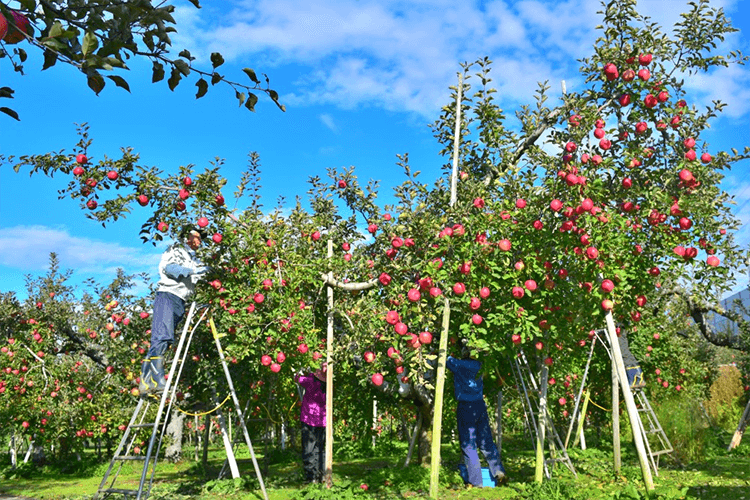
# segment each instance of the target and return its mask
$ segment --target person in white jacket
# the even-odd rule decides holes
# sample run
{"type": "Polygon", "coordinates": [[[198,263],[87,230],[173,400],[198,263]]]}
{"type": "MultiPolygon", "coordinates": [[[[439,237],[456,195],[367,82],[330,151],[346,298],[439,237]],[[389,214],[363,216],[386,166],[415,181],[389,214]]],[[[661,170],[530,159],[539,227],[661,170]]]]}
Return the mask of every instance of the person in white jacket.
{"type": "Polygon", "coordinates": [[[199,232],[191,230],[187,234],[184,242],[176,242],[168,248],[162,256],[159,266],[159,281],[153,308],[150,348],[143,362],[139,389],[142,395],[157,395],[163,392],[165,384],[164,367],[164,354],[174,341],[174,332],[176,327],[184,317],[186,300],[193,292],[196,284],[209,270],[196,258],[196,250],[200,247],[202,240],[199,232]]]}

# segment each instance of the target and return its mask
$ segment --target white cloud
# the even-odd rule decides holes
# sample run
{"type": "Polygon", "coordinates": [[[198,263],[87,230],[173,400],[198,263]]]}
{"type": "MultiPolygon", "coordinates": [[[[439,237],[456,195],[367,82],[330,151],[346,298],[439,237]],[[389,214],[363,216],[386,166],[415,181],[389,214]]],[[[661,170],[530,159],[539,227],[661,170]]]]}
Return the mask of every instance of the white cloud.
{"type": "MultiPolygon", "coordinates": [[[[507,108],[530,102],[538,82],[549,81],[553,97],[560,94],[560,81],[565,79],[569,89],[574,90],[581,84],[577,60],[590,54],[603,8],[599,0],[488,0],[480,2],[454,2],[447,0],[313,0],[301,3],[295,0],[231,0],[215,6],[207,5],[200,12],[190,6],[177,10],[178,23],[182,28],[176,40],[189,46],[195,54],[205,59],[211,51],[219,51],[230,61],[247,60],[273,75],[274,69],[286,65],[300,66],[281,98],[287,105],[332,104],[346,110],[366,106],[390,110],[405,111],[432,118],[445,102],[448,86],[455,84],[459,63],[487,56],[494,61],[492,74],[500,105],[507,108]]],[[[736,66],[727,70],[688,79],[688,89],[697,93],[699,106],[716,98],[728,103],[726,115],[734,118],[750,112],[750,70],[736,66]]],[[[668,32],[688,5],[686,0],[640,0],[637,9],[668,32]]],[[[714,0],[711,6],[724,8],[730,16],[741,8],[739,0],[714,0]]],[[[731,34],[720,49],[727,50],[742,40],[731,34]]]]}
{"type": "Polygon", "coordinates": [[[62,269],[74,269],[79,275],[99,278],[103,276],[114,276],[116,268],[124,268],[128,273],[155,272],[160,258],[161,251],[152,247],[127,247],[117,243],[109,243],[72,235],[64,228],[53,228],[42,226],[17,226],[8,228],[0,228],[0,265],[11,268],[35,271],[43,271],[48,268],[50,252],[56,253],[62,269]]]}
{"type": "Polygon", "coordinates": [[[319,117],[322,123],[329,129],[333,132],[337,134],[338,130],[333,118],[330,114],[325,113],[327,114],[321,114],[319,117]]]}

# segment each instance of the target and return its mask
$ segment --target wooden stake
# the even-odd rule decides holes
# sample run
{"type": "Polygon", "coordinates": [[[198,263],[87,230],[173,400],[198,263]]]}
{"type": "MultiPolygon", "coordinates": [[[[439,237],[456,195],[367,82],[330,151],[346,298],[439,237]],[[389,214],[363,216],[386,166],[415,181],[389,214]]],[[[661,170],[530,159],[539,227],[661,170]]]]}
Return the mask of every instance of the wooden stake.
{"type": "MultiPolygon", "coordinates": [[[[433,417],[430,484],[430,498],[438,499],[442,415],[448,340],[450,321],[450,302],[445,296],[442,326],[442,332],[439,344],[433,417]]],[[[454,207],[457,197],[458,153],[461,129],[461,110],[463,79],[462,74],[459,73],[458,77],[454,139],[453,165],[451,177],[451,191],[450,206],[454,207]]]]}
{"type": "MultiPolygon", "coordinates": [[[[643,479],[648,493],[654,490],[653,479],[644,442],[642,433],[640,431],[640,420],[634,398],[629,386],[625,368],[616,332],[615,324],[610,310],[605,316],[607,327],[607,331],[612,351],[613,363],[616,366],[617,374],[626,405],[630,422],[633,429],[633,436],[642,472],[643,479]]],[[[615,407],[612,412],[615,413],[615,407]]]]}
{"type": "MultiPolygon", "coordinates": [[[[328,308],[327,313],[327,347],[326,362],[327,366],[326,375],[326,440],[325,463],[325,481],[328,488],[332,488],[332,464],[333,442],[333,362],[332,358],[334,322],[334,301],[333,288],[329,285],[327,289],[328,308]]],[[[331,259],[333,255],[333,243],[330,238],[328,241],[328,258],[331,259]]],[[[333,272],[329,271],[328,276],[330,280],[333,280],[333,272]]]]}
{"type": "Polygon", "coordinates": [[[741,441],[750,416],[750,401],[748,401],[742,416],[738,424],[737,428],[729,445],[726,451],[730,451],[739,445],[741,441]]]}
{"type": "Polygon", "coordinates": [[[619,383],[617,373],[617,369],[613,360],[612,367],[612,415],[613,437],[613,462],[615,474],[619,475],[621,472],[621,446],[620,425],[619,406],[620,402],[619,397],[619,383]]]}

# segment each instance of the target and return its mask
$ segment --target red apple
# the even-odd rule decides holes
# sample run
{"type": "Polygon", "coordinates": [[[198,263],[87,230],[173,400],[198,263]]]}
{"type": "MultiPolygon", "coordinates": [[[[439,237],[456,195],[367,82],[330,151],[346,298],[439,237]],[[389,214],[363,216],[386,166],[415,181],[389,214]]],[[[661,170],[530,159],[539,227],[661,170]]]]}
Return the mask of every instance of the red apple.
{"type": "Polygon", "coordinates": [[[270,366],[271,362],[272,364],[272,360],[271,356],[267,355],[263,355],[261,358],[261,364],[264,366],[270,366]]]}
{"type": "Polygon", "coordinates": [[[490,289],[487,287],[483,287],[482,289],[481,287],[479,294],[481,298],[485,299],[489,297],[490,293],[490,289]]]}
{"type": "Polygon", "coordinates": [[[212,239],[215,243],[220,244],[222,241],[223,237],[220,233],[216,233],[212,236],[212,239]]]}
{"type": "Polygon", "coordinates": [[[76,166],[73,170],[74,177],[75,176],[80,176],[84,174],[85,173],[85,169],[84,168],[80,166],[76,166]]]}
{"type": "Polygon", "coordinates": [[[532,292],[536,290],[538,286],[535,280],[529,279],[530,280],[526,280],[524,284],[525,288],[532,292]]]}
{"type": "Polygon", "coordinates": [[[512,334],[511,339],[513,343],[517,345],[521,343],[522,339],[520,335],[518,334],[512,334]]]}
{"type": "Polygon", "coordinates": [[[415,288],[414,289],[410,289],[407,295],[408,299],[413,302],[418,302],[421,298],[421,294],[419,290],[415,288]]]}
{"type": "Polygon", "coordinates": [[[401,335],[405,335],[408,331],[408,326],[401,322],[399,322],[394,325],[394,328],[397,334],[401,335]]]}
{"type": "Polygon", "coordinates": [[[606,299],[602,301],[601,306],[605,311],[609,311],[613,309],[614,305],[613,301],[609,299],[606,299]]]}
{"type": "Polygon", "coordinates": [[[431,333],[427,331],[424,331],[419,334],[419,339],[420,343],[425,344],[430,344],[432,341],[433,337],[431,333]]]}
{"type": "Polygon", "coordinates": [[[163,222],[159,222],[157,226],[157,229],[161,232],[165,232],[169,229],[169,225],[167,223],[163,222]]]}
{"type": "Polygon", "coordinates": [[[511,248],[511,242],[507,239],[501,239],[498,243],[498,247],[503,251],[509,251],[511,248]]]}
{"type": "Polygon", "coordinates": [[[88,161],[88,159],[86,155],[82,153],[76,156],[76,162],[82,165],[87,163],[88,161]]]}
{"type": "Polygon", "coordinates": [[[375,354],[372,352],[370,351],[368,351],[364,353],[364,358],[367,363],[371,363],[374,362],[375,358],[375,354]]]}
{"type": "Polygon", "coordinates": [[[601,289],[606,293],[610,293],[614,288],[614,284],[612,280],[606,279],[602,281],[601,285],[601,289]]]}
{"type": "Polygon", "coordinates": [[[215,201],[216,205],[220,206],[224,205],[225,201],[224,197],[220,194],[215,197],[215,201]]]}
{"type": "Polygon", "coordinates": [[[113,181],[118,179],[119,175],[117,171],[113,170],[110,170],[107,174],[108,179],[113,181]]]}
{"type": "Polygon", "coordinates": [[[481,324],[483,320],[482,316],[478,314],[474,314],[472,317],[472,323],[476,325],[480,325],[481,324]]]}
{"type": "Polygon", "coordinates": [[[97,208],[98,204],[96,200],[92,198],[87,201],[86,205],[90,210],[94,210],[97,208]]]}
{"type": "Polygon", "coordinates": [[[379,373],[376,373],[372,375],[371,379],[374,385],[379,386],[383,385],[383,375],[379,373]]]}
{"type": "Polygon", "coordinates": [[[717,267],[721,264],[719,258],[713,255],[710,255],[707,259],[706,261],[707,265],[711,266],[712,267],[717,267]]]}
{"type": "Polygon", "coordinates": [[[272,363],[270,366],[271,371],[275,373],[278,373],[281,369],[281,365],[277,363],[272,363]]]}
{"type": "Polygon", "coordinates": [[[708,153],[703,153],[700,158],[702,163],[706,164],[711,162],[712,160],[712,156],[708,153]]]}
{"type": "Polygon", "coordinates": [[[285,361],[286,357],[284,353],[280,351],[281,352],[277,353],[276,359],[279,364],[283,363],[285,361]]]}
{"type": "Polygon", "coordinates": [[[144,195],[145,194],[141,194],[137,196],[137,201],[141,206],[145,206],[148,204],[149,200],[148,196],[144,195]]]}
{"type": "Polygon", "coordinates": [[[204,228],[208,226],[209,222],[208,218],[206,217],[200,217],[197,222],[197,224],[200,228],[204,228]]]}
{"type": "Polygon", "coordinates": [[[347,186],[347,185],[346,181],[342,179],[338,181],[338,187],[341,188],[346,188],[347,186]]]}
{"type": "Polygon", "coordinates": [[[465,293],[466,289],[464,284],[459,282],[458,282],[453,286],[453,290],[456,295],[461,295],[465,293]]]}

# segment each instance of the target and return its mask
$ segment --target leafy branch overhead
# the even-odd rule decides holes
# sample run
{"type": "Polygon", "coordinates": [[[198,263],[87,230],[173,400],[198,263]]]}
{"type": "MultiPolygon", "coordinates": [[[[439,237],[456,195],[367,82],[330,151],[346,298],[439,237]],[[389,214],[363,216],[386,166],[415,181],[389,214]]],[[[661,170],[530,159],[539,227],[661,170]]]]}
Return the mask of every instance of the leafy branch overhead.
{"type": "MultiPolygon", "coordinates": [[[[98,95],[105,87],[108,81],[129,92],[131,87],[121,72],[128,70],[128,61],[132,59],[150,61],[152,65],[152,83],[166,80],[171,91],[191,75],[196,79],[196,99],[205,96],[211,86],[222,83],[233,89],[240,105],[254,112],[259,93],[265,93],[283,112],[286,108],[279,101],[279,94],[271,88],[269,78],[264,73],[259,77],[253,69],[244,68],[244,74],[232,80],[218,70],[225,63],[222,55],[216,51],[210,55],[211,68],[202,68],[194,65],[195,59],[188,50],[178,51],[176,58],[170,35],[177,32],[173,5],[150,1],[124,2],[118,0],[70,1],[44,0],[19,0],[19,9],[13,9],[6,3],[0,1],[0,59],[7,58],[15,71],[23,74],[29,45],[43,53],[43,71],[61,62],[72,65],[85,75],[88,87],[98,95]]],[[[18,120],[18,113],[9,107],[0,106],[0,112],[18,120]]],[[[12,98],[14,89],[1,87],[0,98],[12,98]]],[[[196,8],[201,8],[197,0],[190,0],[196,8]]]]}

